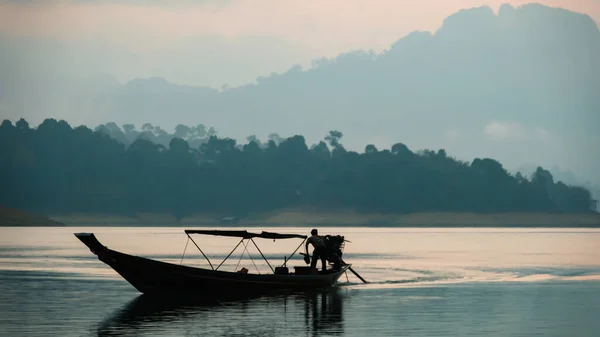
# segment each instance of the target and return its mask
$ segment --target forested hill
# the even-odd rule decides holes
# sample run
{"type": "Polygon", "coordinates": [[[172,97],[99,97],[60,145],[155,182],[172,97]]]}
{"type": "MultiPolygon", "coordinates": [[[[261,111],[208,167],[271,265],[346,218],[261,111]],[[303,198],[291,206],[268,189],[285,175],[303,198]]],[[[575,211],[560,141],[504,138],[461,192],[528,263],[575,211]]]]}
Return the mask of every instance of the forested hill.
{"type": "MultiPolygon", "coordinates": [[[[445,18],[436,31],[415,31],[396,40],[382,50],[347,50],[336,56],[320,57],[311,53],[314,61],[289,58],[288,70],[266,69],[237,84],[204,86],[207,72],[226,79],[231,71],[227,59],[220,66],[204,61],[206,56],[223,58],[263,49],[252,40],[246,50],[233,47],[232,55],[199,41],[195,42],[205,56],[183,53],[167,64],[147,63],[148,69],[136,75],[118,69],[140,69],[137,64],[129,63],[129,52],[112,54],[102,42],[94,48],[92,43],[75,47],[29,39],[27,43],[5,42],[0,33],[0,50],[12,51],[0,54],[0,77],[0,111],[13,122],[23,117],[38,124],[41,116],[50,116],[91,126],[110,121],[120,124],[149,122],[172,130],[176,121],[206,121],[240,142],[249,133],[264,135],[274,131],[287,136],[301,134],[310,143],[316,143],[330,130],[344,131],[346,147],[359,152],[365,144],[373,142],[382,148],[399,141],[420,148],[443,147],[457,157],[468,158],[481,154],[492,155],[511,168],[527,163],[549,163],[576,169],[578,178],[599,184],[600,156],[594,154],[600,141],[600,29],[590,16],[536,3],[513,7],[506,4],[496,10],[487,6],[461,10],[445,18]],[[202,74],[193,81],[180,81],[174,73],[202,74]],[[74,70],[87,65],[91,70],[76,75],[74,70]],[[298,61],[304,66],[290,66],[298,61]]],[[[264,50],[263,58],[279,64],[278,54],[264,50]]],[[[154,57],[140,55],[136,63],[145,63],[154,57]]],[[[241,60],[236,66],[248,68],[250,63],[241,60]]]]}
{"type": "Polygon", "coordinates": [[[23,118],[14,124],[6,119],[0,126],[0,175],[2,179],[0,202],[3,206],[41,212],[105,212],[125,214],[144,211],[171,212],[178,216],[204,212],[239,215],[290,207],[313,206],[324,208],[354,209],[361,212],[400,213],[436,211],[500,212],[531,211],[574,213],[590,212],[592,197],[586,189],[555,182],[548,171],[538,167],[529,180],[520,174],[512,176],[496,160],[484,158],[468,163],[455,160],[443,150],[414,152],[401,143],[395,144],[389,149],[379,149],[367,144],[364,154],[344,150],[341,132],[332,131],[318,144],[309,147],[300,135],[284,139],[272,139],[263,145],[257,139],[241,145],[230,139],[208,134],[197,148],[175,136],[166,147],[140,137],[128,146],[107,135],[102,129],[93,131],[84,126],[73,128],[66,122],[47,119],[36,128],[31,128],[23,118]]]}

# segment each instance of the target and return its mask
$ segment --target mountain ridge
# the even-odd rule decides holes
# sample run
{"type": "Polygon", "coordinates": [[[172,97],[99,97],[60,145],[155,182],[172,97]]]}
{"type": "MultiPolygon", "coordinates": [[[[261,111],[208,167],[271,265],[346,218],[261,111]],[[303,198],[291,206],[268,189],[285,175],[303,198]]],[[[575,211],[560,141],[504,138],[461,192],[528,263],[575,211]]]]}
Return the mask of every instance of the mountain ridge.
{"type": "Polygon", "coordinates": [[[484,153],[498,157],[509,166],[517,166],[531,159],[545,166],[569,167],[589,181],[600,168],[600,160],[589,156],[594,150],[593,144],[600,143],[599,128],[600,90],[600,32],[594,21],[587,15],[537,4],[516,7],[502,5],[497,14],[487,6],[460,11],[448,17],[436,32],[413,32],[396,41],[380,54],[357,49],[334,57],[315,59],[310,69],[292,65],[287,71],[257,78],[256,83],[229,88],[216,89],[204,86],[183,86],[153,77],[129,81],[114,89],[75,95],[66,87],[57,94],[46,93],[42,98],[21,102],[30,109],[21,110],[25,116],[33,110],[59,118],[67,111],[78,111],[87,125],[108,122],[140,124],[148,122],[170,128],[179,123],[190,125],[206,123],[237,139],[243,139],[250,134],[265,135],[275,131],[284,135],[303,134],[313,142],[331,129],[344,131],[350,149],[372,142],[379,147],[401,141],[415,148],[435,148],[440,143],[462,158],[472,158],[484,153]]]}

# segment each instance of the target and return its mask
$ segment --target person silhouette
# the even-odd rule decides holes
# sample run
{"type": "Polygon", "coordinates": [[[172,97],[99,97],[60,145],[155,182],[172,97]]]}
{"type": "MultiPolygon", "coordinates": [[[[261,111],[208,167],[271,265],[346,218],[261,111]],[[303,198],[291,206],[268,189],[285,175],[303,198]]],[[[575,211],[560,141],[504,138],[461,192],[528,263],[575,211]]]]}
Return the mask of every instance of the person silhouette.
{"type": "Polygon", "coordinates": [[[318,229],[311,229],[311,236],[307,240],[305,245],[306,251],[307,256],[308,254],[308,245],[311,244],[314,248],[311,261],[311,268],[316,268],[317,259],[320,259],[322,264],[322,270],[326,272],[326,259],[327,255],[325,242],[323,238],[318,235],[318,229]]]}

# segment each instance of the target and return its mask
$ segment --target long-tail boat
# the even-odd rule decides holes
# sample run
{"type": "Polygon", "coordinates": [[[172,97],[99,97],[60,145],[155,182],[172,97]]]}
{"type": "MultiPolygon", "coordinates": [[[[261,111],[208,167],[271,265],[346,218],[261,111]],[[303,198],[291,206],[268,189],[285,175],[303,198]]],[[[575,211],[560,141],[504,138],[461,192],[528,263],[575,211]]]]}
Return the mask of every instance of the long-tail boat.
{"type": "Polygon", "coordinates": [[[324,237],[328,250],[328,261],[330,265],[325,271],[307,266],[296,266],[292,272],[287,267],[287,263],[307,239],[307,235],[274,233],[270,232],[252,233],[245,230],[185,230],[189,243],[190,239],[210,264],[210,268],[201,268],[165,262],[127,254],[112,250],[100,243],[93,233],[73,233],[77,238],[85,244],[98,259],[112,268],[141,293],[147,294],[164,293],[190,293],[207,295],[260,293],[287,289],[294,290],[323,288],[332,286],[349,269],[360,278],[358,274],[351,269],[351,265],[341,260],[345,240],[343,236],[332,236],[328,235],[324,237]],[[240,271],[230,271],[218,270],[223,264],[245,240],[244,246],[252,242],[269,266],[272,272],[267,274],[251,273],[244,268],[240,271]],[[216,268],[192,238],[193,234],[233,237],[242,239],[216,268]],[[253,240],[258,238],[275,240],[282,239],[304,239],[290,256],[286,256],[282,265],[273,268],[253,240]]]}

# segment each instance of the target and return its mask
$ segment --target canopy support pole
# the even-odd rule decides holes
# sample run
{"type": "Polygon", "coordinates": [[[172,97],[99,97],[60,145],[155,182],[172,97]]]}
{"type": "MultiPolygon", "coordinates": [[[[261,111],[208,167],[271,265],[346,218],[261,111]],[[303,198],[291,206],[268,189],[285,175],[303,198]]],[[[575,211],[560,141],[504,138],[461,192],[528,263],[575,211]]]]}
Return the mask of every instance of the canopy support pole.
{"type": "Polygon", "coordinates": [[[214,270],[214,268],[212,264],[208,258],[200,248],[190,236],[186,232],[186,234],[188,237],[194,244],[197,248],[202,254],[208,262],[211,267],[212,270],[214,270]]]}
{"type": "Polygon", "coordinates": [[[275,273],[274,270],[262,252],[256,244],[254,240],[251,237],[250,239],[259,252],[263,258],[267,263],[273,272],[274,273],[275,273]]]}
{"type": "Polygon", "coordinates": [[[285,267],[287,263],[294,255],[302,246],[306,240],[305,238],[300,244],[289,257],[289,260],[288,257],[284,257],[284,262],[283,267],[285,267]]]}
{"type": "Polygon", "coordinates": [[[238,247],[244,240],[244,238],[241,239],[235,247],[223,261],[219,264],[215,270],[218,270],[221,265],[229,258],[238,247]]]}

